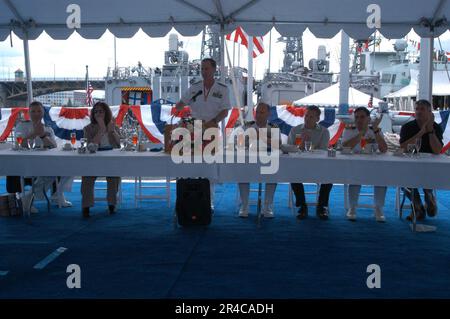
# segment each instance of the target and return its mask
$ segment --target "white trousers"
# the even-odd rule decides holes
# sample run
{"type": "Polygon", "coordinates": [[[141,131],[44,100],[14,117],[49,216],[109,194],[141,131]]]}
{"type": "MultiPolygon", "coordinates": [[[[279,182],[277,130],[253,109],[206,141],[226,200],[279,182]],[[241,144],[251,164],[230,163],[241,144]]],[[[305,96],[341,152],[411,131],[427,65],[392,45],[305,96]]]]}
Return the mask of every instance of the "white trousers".
{"type": "MultiPolygon", "coordinates": [[[[387,188],[388,187],[380,186],[373,186],[374,188],[374,196],[375,206],[380,209],[384,207],[387,188]]],[[[353,209],[357,206],[360,192],[361,188],[361,185],[349,185],[348,188],[349,198],[349,202],[350,208],[354,208],[353,209]]]]}
{"type": "MultiPolygon", "coordinates": [[[[264,207],[266,209],[272,206],[275,192],[277,184],[275,183],[266,183],[265,186],[264,207]]],[[[238,186],[239,186],[240,196],[243,210],[244,209],[248,209],[249,203],[250,184],[248,183],[239,183],[238,186]]]]}

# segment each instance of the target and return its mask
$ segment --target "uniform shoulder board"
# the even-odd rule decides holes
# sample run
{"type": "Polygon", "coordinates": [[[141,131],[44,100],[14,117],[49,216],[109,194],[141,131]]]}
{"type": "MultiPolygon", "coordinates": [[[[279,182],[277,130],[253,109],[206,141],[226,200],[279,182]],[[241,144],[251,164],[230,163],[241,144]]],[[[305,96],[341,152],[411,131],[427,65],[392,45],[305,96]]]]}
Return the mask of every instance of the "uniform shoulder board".
{"type": "Polygon", "coordinates": [[[227,87],[227,85],[223,83],[219,82],[218,81],[218,85],[219,85],[223,87],[227,87]]]}

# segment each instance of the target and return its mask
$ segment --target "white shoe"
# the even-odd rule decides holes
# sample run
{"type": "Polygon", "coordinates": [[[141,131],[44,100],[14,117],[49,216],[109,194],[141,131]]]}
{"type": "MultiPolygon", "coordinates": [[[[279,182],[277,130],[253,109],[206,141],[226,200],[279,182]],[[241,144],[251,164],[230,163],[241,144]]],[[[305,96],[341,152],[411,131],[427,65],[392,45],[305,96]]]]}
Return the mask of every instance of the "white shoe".
{"type": "Polygon", "coordinates": [[[377,222],[384,223],[386,220],[382,209],[377,207],[375,209],[375,218],[377,222]]]}
{"type": "Polygon", "coordinates": [[[270,218],[268,219],[274,218],[274,214],[273,211],[269,210],[265,211],[263,214],[264,218],[270,218]]]}
{"type": "Polygon", "coordinates": [[[274,218],[274,215],[272,205],[267,205],[266,207],[266,204],[263,210],[263,214],[264,218],[274,218]]]}
{"type": "Polygon", "coordinates": [[[65,200],[61,203],[61,207],[65,208],[70,207],[72,207],[72,203],[69,201],[65,200]]]}
{"type": "Polygon", "coordinates": [[[356,212],[355,208],[350,208],[347,212],[346,216],[349,221],[356,221],[356,212]]]}
{"type": "Polygon", "coordinates": [[[241,208],[239,211],[239,217],[243,218],[247,218],[249,215],[248,208],[241,208]]]}
{"type": "Polygon", "coordinates": [[[66,200],[64,194],[61,194],[61,200],[59,203],[58,197],[55,192],[55,194],[52,195],[51,200],[51,204],[52,202],[55,206],[56,205],[60,206],[64,208],[68,207],[72,207],[72,203],[71,202],[66,200]]]}

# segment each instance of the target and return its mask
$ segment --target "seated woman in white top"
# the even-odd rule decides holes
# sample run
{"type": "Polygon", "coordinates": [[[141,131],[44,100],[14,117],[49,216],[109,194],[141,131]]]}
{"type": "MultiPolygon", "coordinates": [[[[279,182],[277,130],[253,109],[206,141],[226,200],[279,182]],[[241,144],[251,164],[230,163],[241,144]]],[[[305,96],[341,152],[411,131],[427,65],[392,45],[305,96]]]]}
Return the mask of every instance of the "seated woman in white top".
{"type": "MultiPolygon", "coordinates": [[[[349,147],[355,152],[361,152],[364,147],[369,144],[376,144],[380,152],[385,153],[388,148],[380,128],[378,126],[381,121],[382,117],[379,118],[374,121],[371,128],[369,127],[370,119],[370,113],[368,109],[364,107],[359,107],[354,110],[355,128],[353,129],[345,129],[342,137],[343,143],[343,147],[349,147]]],[[[377,222],[385,222],[383,210],[387,188],[384,186],[374,186],[375,200],[375,217],[377,222]]],[[[349,185],[349,202],[350,206],[346,216],[349,221],[356,221],[356,208],[358,201],[361,185],[349,185]]]]}

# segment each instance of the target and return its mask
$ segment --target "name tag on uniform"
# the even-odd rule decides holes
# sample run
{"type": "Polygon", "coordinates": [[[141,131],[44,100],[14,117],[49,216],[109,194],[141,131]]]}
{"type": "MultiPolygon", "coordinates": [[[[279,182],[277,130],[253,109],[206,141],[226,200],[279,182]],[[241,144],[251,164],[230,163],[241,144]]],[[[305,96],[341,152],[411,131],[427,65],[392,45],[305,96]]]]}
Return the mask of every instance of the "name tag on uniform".
{"type": "Polygon", "coordinates": [[[219,99],[223,98],[223,94],[221,92],[217,91],[215,92],[213,92],[212,96],[216,98],[220,98],[219,99]]]}

